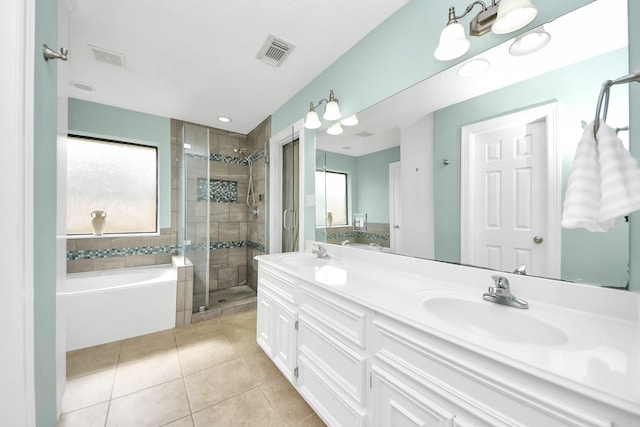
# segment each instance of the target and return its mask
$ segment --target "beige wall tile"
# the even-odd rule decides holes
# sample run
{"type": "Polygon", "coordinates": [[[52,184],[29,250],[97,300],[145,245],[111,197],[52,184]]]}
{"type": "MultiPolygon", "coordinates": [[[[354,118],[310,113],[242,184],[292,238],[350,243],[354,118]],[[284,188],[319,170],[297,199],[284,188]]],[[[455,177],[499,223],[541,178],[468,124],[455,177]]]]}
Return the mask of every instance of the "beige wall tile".
{"type": "Polygon", "coordinates": [[[67,260],[67,273],[73,273],[80,272],[93,271],[93,259],[78,259],[76,260],[67,260]]]}
{"type": "Polygon", "coordinates": [[[93,270],[96,271],[116,269],[125,268],[126,264],[126,257],[109,257],[107,258],[97,258],[93,260],[93,270]]]}
{"type": "Polygon", "coordinates": [[[138,255],[136,256],[130,256],[126,257],[125,264],[126,268],[134,267],[151,265],[155,265],[155,255],[138,255]]]}

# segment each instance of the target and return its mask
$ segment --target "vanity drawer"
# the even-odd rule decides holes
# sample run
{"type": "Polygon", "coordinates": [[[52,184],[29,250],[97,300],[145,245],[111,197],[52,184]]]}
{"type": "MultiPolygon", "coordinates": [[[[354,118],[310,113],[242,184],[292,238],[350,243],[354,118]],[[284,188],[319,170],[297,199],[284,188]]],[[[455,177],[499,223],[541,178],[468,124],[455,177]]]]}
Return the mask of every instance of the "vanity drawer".
{"type": "Polygon", "coordinates": [[[360,349],[366,348],[367,316],[368,312],[360,306],[315,287],[302,284],[299,289],[300,307],[300,312],[305,313],[324,327],[330,329],[333,334],[337,334],[338,338],[360,349]]]}
{"type": "Polygon", "coordinates": [[[267,287],[272,292],[291,304],[295,304],[296,300],[297,282],[295,278],[285,273],[271,268],[267,266],[260,266],[258,274],[258,287],[263,286],[267,287]]]}
{"type": "Polygon", "coordinates": [[[297,381],[297,388],[299,392],[325,422],[328,426],[362,427],[366,426],[367,420],[367,412],[365,407],[351,403],[351,399],[344,395],[341,390],[334,387],[333,383],[327,377],[319,366],[315,364],[313,360],[301,354],[298,358],[299,375],[297,381]]]}
{"type": "Polygon", "coordinates": [[[495,361],[388,318],[378,314],[374,320],[372,349],[374,356],[373,364],[386,367],[405,383],[424,390],[435,402],[455,413],[455,426],[539,426],[551,427],[572,426],[609,427],[613,425],[610,421],[573,406],[563,399],[563,394],[543,381],[502,365],[498,368],[495,361]]]}
{"type": "Polygon", "coordinates": [[[366,404],[366,386],[367,382],[366,359],[365,355],[355,350],[339,341],[313,319],[303,313],[299,315],[298,347],[299,355],[313,361],[315,366],[322,372],[329,382],[333,383],[332,389],[339,389],[357,403],[362,405],[366,404]]]}

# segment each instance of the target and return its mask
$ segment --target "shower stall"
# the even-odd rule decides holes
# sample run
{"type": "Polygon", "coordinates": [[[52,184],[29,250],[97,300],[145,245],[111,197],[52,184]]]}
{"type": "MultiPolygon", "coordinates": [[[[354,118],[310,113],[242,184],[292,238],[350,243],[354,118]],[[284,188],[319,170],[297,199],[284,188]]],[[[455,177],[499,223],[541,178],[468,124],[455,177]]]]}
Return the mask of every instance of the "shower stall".
{"type": "Polygon", "coordinates": [[[248,148],[248,136],[190,123],[177,122],[175,128],[177,144],[175,153],[179,166],[176,170],[176,193],[179,205],[177,211],[177,239],[180,252],[193,266],[193,313],[211,314],[213,318],[224,310],[240,309],[255,302],[256,294],[251,272],[253,256],[264,251],[264,244],[257,241],[255,229],[265,222],[261,217],[264,210],[264,191],[257,193],[256,188],[264,188],[265,171],[264,150],[248,148]]]}

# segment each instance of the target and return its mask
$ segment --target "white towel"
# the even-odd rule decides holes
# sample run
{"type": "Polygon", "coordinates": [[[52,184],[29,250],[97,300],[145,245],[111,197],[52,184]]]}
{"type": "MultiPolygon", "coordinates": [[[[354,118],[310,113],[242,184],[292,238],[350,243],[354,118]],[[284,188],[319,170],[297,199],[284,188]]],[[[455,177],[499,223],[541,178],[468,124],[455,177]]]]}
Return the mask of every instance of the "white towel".
{"type": "Polygon", "coordinates": [[[604,123],[599,126],[597,134],[601,182],[601,200],[598,219],[601,223],[623,216],[640,209],[640,169],[637,162],[625,148],[613,129],[604,123]]]}
{"type": "Polygon", "coordinates": [[[613,129],[601,120],[597,135],[597,141],[593,134],[593,122],[587,125],[577,149],[568,183],[563,207],[562,226],[566,228],[583,228],[595,232],[604,232],[613,226],[616,218],[626,215],[640,208],[640,169],[637,162],[625,148],[613,129]]]}
{"type": "Polygon", "coordinates": [[[563,228],[585,228],[590,231],[606,231],[612,224],[600,224],[598,220],[601,199],[600,172],[597,143],[593,131],[593,123],[589,123],[585,128],[581,139],[576,150],[571,172],[569,178],[563,206],[562,224],[563,228]]]}

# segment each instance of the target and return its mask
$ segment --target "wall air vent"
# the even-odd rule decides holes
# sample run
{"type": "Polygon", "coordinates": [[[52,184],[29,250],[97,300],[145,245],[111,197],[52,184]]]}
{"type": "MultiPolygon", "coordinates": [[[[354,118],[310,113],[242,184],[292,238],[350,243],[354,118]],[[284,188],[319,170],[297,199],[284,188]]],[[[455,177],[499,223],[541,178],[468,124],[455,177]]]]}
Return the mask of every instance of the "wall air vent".
{"type": "Polygon", "coordinates": [[[106,50],[106,49],[91,45],[88,45],[93,53],[95,60],[103,62],[126,69],[126,65],[125,56],[122,54],[117,52],[106,50]]]}
{"type": "Polygon", "coordinates": [[[295,47],[295,46],[272,35],[269,35],[256,56],[260,60],[265,63],[274,66],[280,66],[295,47]]]}

